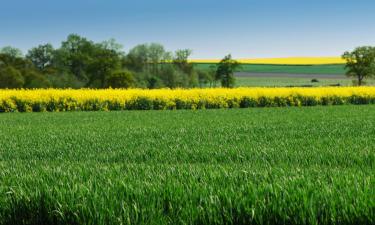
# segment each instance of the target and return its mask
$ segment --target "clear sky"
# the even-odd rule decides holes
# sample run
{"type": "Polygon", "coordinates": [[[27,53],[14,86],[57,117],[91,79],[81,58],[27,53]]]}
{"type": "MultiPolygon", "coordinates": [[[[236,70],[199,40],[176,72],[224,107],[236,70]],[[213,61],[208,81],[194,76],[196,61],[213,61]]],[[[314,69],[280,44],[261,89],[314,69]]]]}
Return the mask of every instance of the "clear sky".
{"type": "Polygon", "coordinates": [[[181,48],[189,48],[193,50],[193,58],[219,58],[231,52],[234,57],[239,58],[281,57],[298,56],[339,56],[345,51],[360,45],[375,45],[375,0],[369,0],[0,0],[0,46],[10,45],[18,47],[24,51],[41,43],[51,43],[57,48],[69,33],[76,33],[96,41],[114,38],[123,45],[126,51],[137,44],[148,42],[157,42],[163,44],[169,51],[181,48]]]}

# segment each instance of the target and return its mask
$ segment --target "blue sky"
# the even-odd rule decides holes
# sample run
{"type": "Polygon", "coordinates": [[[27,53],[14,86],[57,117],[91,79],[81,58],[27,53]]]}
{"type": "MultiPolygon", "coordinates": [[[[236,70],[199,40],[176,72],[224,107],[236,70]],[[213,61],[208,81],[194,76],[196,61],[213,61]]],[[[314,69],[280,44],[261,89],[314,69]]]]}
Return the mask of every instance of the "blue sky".
{"type": "Polygon", "coordinates": [[[193,50],[193,58],[219,58],[229,53],[238,58],[284,57],[297,56],[335,56],[360,45],[375,45],[375,1],[371,0],[205,0],[73,0],[19,0],[5,1],[0,0],[0,46],[10,45],[18,47],[24,51],[41,43],[51,43],[57,48],[69,33],[76,33],[93,40],[98,41],[114,38],[123,45],[126,51],[137,44],[148,42],[157,42],[163,44],[169,51],[181,48],[189,48],[193,50]]]}

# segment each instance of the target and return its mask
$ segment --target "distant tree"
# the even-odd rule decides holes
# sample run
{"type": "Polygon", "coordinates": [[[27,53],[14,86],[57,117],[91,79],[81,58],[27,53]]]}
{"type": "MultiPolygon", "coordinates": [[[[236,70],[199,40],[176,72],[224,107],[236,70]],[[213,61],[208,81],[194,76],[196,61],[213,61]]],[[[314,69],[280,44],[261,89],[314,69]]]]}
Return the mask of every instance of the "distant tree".
{"type": "Polygon", "coordinates": [[[26,88],[47,88],[52,86],[50,81],[42,74],[32,70],[30,71],[25,71],[27,72],[23,75],[24,79],[24,83],[23,87],[26,88]]]}
{"type": "Polygon", "coordinates": [[[52,45],[50,44],[43,44],[45,45],[40,45],[29,50],[26,56],[26,58],[30,60],[39,70],[44,71],[48,67],[52,65],[54,57],[54,51],[55,51],[52,45]]]}
{"type": "Polygon", "coordinates": [[[191,74],[193,70],[194,69],[192,64],[188,62],[188,59],[192,53],[192,50],[188,49],[182,49],[175,51],[175,53],[173,59],[173,63],[178,67],[184,72],[188,74],[191,74]]]}
{"type": "Polygon", "coordinates": [[[186,87],[195,88],[193,87],[198,87],[199,85],[199,77],[197,72],[193,69],[190,73],[191,74],[186,74],[188,77],[188,86],[186,87]]]}
{"type": "Polygon", "coordinates": [[[162,81],[159,77],[155,76],[149,76],[146,81],[147,81],[147,88],[152,89],[160,88],[164,87],[164,85],[162,81]]]}
{"type": "Polygon", "coordinates": [[[216,74],[216,79],[221,80],[221,83],[223,87],[231,88],[234,87],[235,80],[234,76],[234,72],[239,65],[239,63],[235,60],[233,60],[231,55],[230,54],[226,56],[225,56],[220,62],[217,67],[216,74]]]}
{"type": "Polygon", "coordinates": [[[14,68],[10,66],[8,66],[0,68],[0,88],[22,88],[25,82],[21,72],[14,68]]]}
{"type": "Polygon", "coordinates": [[[134,87],[135,85],[135,81],[133,73],[129,71],[124,70],[122,71],[118,71],[113,73],[108,77],[107,78],[106,83],[106,87],[119,88],[127,88],[134,87]]]}
{"type": "Polygon", "coordinates": [[[358,85],[361,86],[363,82],[363,80],[370,77],[375,76],[375,47],[365,46],[363,47],[359,47],[354,50],[355,51],[349,52],[345,52],[342,56],[342,58],[346,60],[346,62],[347,76],[352,77],[356,77],[358,82],[358,85]]]}
{"type": "Polygon", "coordinates": [[[123,49],[123,45],[117,42],[115,39],[111,38],[111,39],[104,41],[100,43],[99,44],[101,48],[115,52],[121,55],[123,55],[124,54],[123,49]]]}
{"type": "Polygon", "coordinates": [[[121,69],[121,60],[120,56],[117,51],[109,49],[104,48],[99,44],[95,46],[94,54],[91,60],[88,64],[86,72],[88,75],[88,81],[86,86],[90,88],[93,84],[97,84],[93,86],[102,88],[106,86],[106,81],[107,77],[111,76],[112,73],[121,69]]]}
{"type": "Polygon", "coordinates": [[[214,75],[211,71],[203,70],[197,70],[197,72],[199,84],[200,87],[206,87],[208,84],[211,88],[214,80],[214,75]]]}
{"type": "Polygon", "coordinates": [[[17,48],[15,48],[11,46],[6,46],[0,49],[0,54],[6,54],[16,58],[22,58],[23,56],[23,54],[21,50],[17,48]]]}
{"type": "Polygon", "coordinates": [[[164,48],[165,47],[160,44],[156,43],[151,43],[148,47],[148,51],[149,63],[151,63],[151,72],[156,75],[157,74],[159,73],[159,66],[161,62],[165,60],[166,52],[164,48]]]}
{"type": "Polygon", "coordinates": [[[71,73],[80,80],[86,83],[89,79],[87,71],[89,65],[95,55],[95,44],[91,41],[85,38],[75,34],[72,34],[68,36],[67,40],[62,42],[61,48],[56,51],[55,60],[58,68],[61,70],[67,71],[71,73]]]}
{"type": "Polygon", "coordinates": [[[21,70],[26,69],[33,68],[33,64],[28,60],[26,60],[23,58],[13,56],[9,54],[6,54],[0,53],[0,66],[11,66],[16,69],[21,70]]]}
{"type": "Polygon", "coordinates": [[[188,75],[178,68],[171,64],[167,64],[162,67],[162,70],[160,74],[160,78],[165,86],[171,88],[183,87],[187,87],[189,84],[189,79],[188,75]]]}
{"type": "Polygon", "coordinates": [[[148,71],[149,53],[148,45],[146,44],[140,44],[142,45],[138,45],[131,49],[125,58],[124,63],[125,66],[131,70],[139,72],[146,71],[148,71]]]}
{"type": "Polygon", "coordinates": [[[99,43],[97,43],[75,34],[68,35],[67,41],[63,41],[61,47],[54,51],[53,66],[58,69],[58,73],[64,76],[63,80],[57,76],[53,76],[53,82],[59,86],[65,86],[68,81],[74,82],[74,86],[81,84],[85,87],[101,88],[105,87],[107,78],[114,72],[122,69],[122,59],[124,55],[122,51],[122,46],[113,39],[99,43]],[[73,74],[75,78],[72,80],[70,74],[73,74]],[[62,81],[61,85],[57,84],[62,81]]]}

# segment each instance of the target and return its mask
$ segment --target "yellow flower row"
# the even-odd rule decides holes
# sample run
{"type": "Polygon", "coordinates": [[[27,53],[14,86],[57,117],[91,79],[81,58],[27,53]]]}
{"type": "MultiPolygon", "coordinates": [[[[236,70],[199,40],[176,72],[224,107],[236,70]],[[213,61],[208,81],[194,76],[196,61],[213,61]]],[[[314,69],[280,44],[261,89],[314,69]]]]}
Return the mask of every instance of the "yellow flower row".
{"type": "MultiPolygon", "coordinates": [[[[288,58],[271,58],[249,59],[238,59],[237,61],[242,64],[260,64],[281,65],[317,65],[338,64],[345,64],[346,62],[345,60],[339,57],[292,57],[288,58]]],[[[190,62],[195,63],[217,63],[221,61],[218,59],[192,59],[194,60],[190,60],[190,62]]]]}
{"type": "Polygon", "coordinates": [[[375,103],[375,87],[320,87],[316,88],[243,88],[227,89],[223,88],[203,89],[157,89],[153,90],[137,89],[77,89],[79,90],[68,89],[0,90],[0,112],[22,111],[62,111],[85,110],[117,110],[140,109],[186,109],[209,108],[226,108],[278,106],[300,106],[321,105],[344,104],[370,104],[375,103]]]}

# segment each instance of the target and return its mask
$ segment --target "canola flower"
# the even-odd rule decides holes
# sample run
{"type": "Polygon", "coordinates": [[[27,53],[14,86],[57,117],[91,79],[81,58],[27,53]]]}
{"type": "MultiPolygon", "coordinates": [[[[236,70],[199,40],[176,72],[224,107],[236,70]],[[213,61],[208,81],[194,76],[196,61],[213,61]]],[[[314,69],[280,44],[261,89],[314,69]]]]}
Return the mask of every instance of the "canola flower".
{"type": "Polygon", "coordinates": [[[263,107],[288,106],[340,105],[341,104],[375,104],[375,87],[318,87],[316,88],[243,88],[227,89],[223,88],[201,89],[157,89],[153,90],[141,89],[34,89],[30,90],[22,89],[17,90],[13,89],[0,90],[0,112],[73,111],[141,110],[186,109],[232,108],[263,107]]]}
{"type": "MultiPolygon", "coordinates": [[[[242,64],[259,64],[280,65],[319,65],[340,64],[345,64],[346,62],[345,60],[339,57],[291,57],[287,58],[271,58],[249,59],[237,59],[238,62],[242,64]]],[[[190,60],[190,62],[195,63],[219,63],[221,59],[197,59],[193,60],[190,60]]]]}

